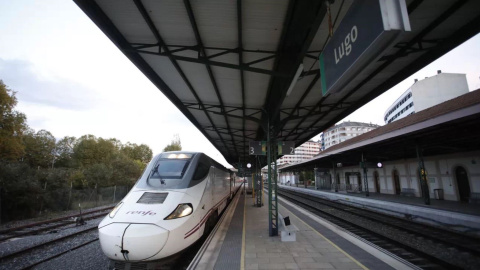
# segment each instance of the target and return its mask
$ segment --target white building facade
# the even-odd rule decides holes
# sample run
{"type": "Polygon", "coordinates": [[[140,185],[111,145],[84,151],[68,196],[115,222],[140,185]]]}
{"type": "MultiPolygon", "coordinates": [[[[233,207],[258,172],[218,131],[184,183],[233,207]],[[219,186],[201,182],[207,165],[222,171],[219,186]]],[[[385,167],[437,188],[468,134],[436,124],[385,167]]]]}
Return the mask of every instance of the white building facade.
{"type": "Polygon", "coordinates": [[[277,166],[280,166],[286,164],[293,164],[301,162],[308,160],[312,158],[320,153],[321,144],[319,142],[311,141],[307,141],[295,149],[295,155],[285,155],[278,159],[277,160],[277,166]]]}
{"type": "Polygon", "coordinates": [[[378,125],[366,123],[358,122],[351,122],[347,121],[337,125],[325,131],[320,135],[320,139],[322,146],[322,150],[328,149],[330,147],[362,134],[370,131],[379,127],[378,125]]]}
{"type": "Polygon", "coordinates": [[[420,81],[416,80],[414,84],[397,99],[386,111],[384,115],[385,124],[401,119],[409,115],[431,107],[469,92],[465,74],[441,73],[439,70],[437,75],[420,81]]]}
{"type": "MultiPolygon", "coordinates": [[[[424,163],[427,173],[428,187],[430,198],[444,200],[469,202],[470,193],[480,193],[480,151],[471,151],[473,152],[442,155],[428,157],[424,157],[424,163]]],[[[367,174],[368,188],[369,192],[387,194],[393,194],[400,195],[408,191],[412,196],[421,197],[421,185],[419,180],[418,161],[416,158],[389,161],[384,163],[382,168],[368,169],[367,174]]],[[[335,173],[338,192],[343,193],[366,191],[364,171],[358,166],[336,168],[335,173]]],[[[333,169],[320,169],[315,171],[315,189],[335,191],[335,185],[333,169]]],[[[279,183],[285,185],[294,185],[298,184],[298,176],[290,172],[282,172],[279,176],[279,183]]]]}

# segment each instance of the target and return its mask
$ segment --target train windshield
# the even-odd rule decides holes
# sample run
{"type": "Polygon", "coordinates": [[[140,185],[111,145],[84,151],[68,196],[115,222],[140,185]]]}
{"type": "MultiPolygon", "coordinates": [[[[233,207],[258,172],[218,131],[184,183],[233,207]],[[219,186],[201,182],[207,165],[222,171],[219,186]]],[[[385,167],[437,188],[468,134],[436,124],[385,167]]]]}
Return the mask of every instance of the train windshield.
{"type": "Polygon", "coordinates": [[[169,159],[161,159],[155,166],[151,173],[150,178],[148,179],[169,178],[181,178],[185,172],[185,171],[188,166],[189,160],[169,159]]]}
{"type": "MultiPolygon", "coordinates": [[[[179,189],[184,188],[188,185],[183,179],[189,165],[193,156],[192,154],[185,154],[163,153],[158,159],[150,171],[146,171],[147,175],[146,182],[147,186],[152,187],[156,189],[179,189]]],[[[139,183],[139,185],[143,185],[146,183],[139,183]]]]}

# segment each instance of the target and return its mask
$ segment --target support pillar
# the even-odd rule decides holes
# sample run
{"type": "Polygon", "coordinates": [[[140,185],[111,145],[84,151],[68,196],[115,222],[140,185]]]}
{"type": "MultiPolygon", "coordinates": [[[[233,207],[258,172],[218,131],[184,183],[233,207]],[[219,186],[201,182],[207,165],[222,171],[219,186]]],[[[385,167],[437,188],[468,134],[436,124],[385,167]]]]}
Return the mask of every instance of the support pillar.
{"type": "Polygon", "coordinates": [[[368,182],[367,174],[368,170],[366,165],[366,161],[365,161],[363,153],[362,154],[362,164],[364,175],[364,185],[365,187],[366,197],[369,197],[369,193],[368,182]]]}
{"type": "Polygon", "coordinates": [[[333,167],[333,174],[334,182],[335,192],[338,192],[338,184],[339,184],[337,180],[339,179],[337,179],[336,170],[336,166],[335,161],[332,161],[333,167]]]}
{"type": "MultiPolygon", "coordinates": [[[[272,137],[272,131],[269,122],[267,125],[267,152],[268,174],[268,184],[269,216],[269,236],[278,236],[278,214],[277,193],[276,172],[272,180],[272,167],[271,169],[272,158],[274,159],[276,164],[276,153],[274,145],[274,141],[275,141],[272,137]]],[[[276,170],[276,165],[274,169],[276,170]]]]}
{"type": "Polygon", "coordinates": [[[425,168],[422,154],[422,150],[421,150],[419,145],[417,144],[416,143],[416,148],[418,163],[420,180],[422,192],[422,197],[424,198],[424,202],[426,205],[430,205],[430,197],[428,184],[427,179],[427,172],[425,168]]]}

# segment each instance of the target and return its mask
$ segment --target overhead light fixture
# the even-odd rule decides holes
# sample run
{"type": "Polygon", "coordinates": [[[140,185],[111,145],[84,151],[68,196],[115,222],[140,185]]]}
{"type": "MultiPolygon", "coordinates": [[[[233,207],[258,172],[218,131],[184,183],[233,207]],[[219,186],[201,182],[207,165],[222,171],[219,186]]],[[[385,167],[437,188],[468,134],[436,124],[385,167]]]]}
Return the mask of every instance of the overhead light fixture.
{"type": "Polygon", "coordinates": [[[286,94],[286,96],[289,96],[291,93],[293,89],[296,84],[298,79],[301,74],[301,73],[303,70],[303,63],[301,63],[298,68],[296,73],[290,85],[286,94]]]}

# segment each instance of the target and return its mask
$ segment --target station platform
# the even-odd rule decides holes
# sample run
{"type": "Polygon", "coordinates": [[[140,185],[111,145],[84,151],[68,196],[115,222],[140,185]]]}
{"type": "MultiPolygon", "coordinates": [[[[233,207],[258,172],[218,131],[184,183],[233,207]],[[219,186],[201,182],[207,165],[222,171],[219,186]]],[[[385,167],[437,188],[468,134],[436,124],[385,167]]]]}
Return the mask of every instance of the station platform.
{"type": "Polygon", "coordinates": [[[226,269],[230,270],[237,269],[380,269],[419,269],[414,266],[388,252],[371,245],[331,223],[319,218],[281,198],[278,202],[279,212],[284,217],[288,216],[292,224],[298,228],[295,241],[283,243],[280,236],[269,236],[268,221],[268,203],[261,207],[255,207],[253,197],[243,192],[238,192],[235,198],[224,213],[213,231],[187,269],[226,269]]]}
{"type": "Polygon", "coordinates": [[[372,210],[400,217],[406,217],[412,220],[463,232],[480,235],[480,204],[432,199],[430,201],[430,205],[426,205],[423,198],[388,194],[374,193],[370,192],[368,197],[363,193],[344,193],[327,190],[316,190],[313,188],[306,188],[302,186],[296,187],[283,185],[279,185],[278,188],[290,189],[335,201],[354,206],[359,206],[372,210]]]}

